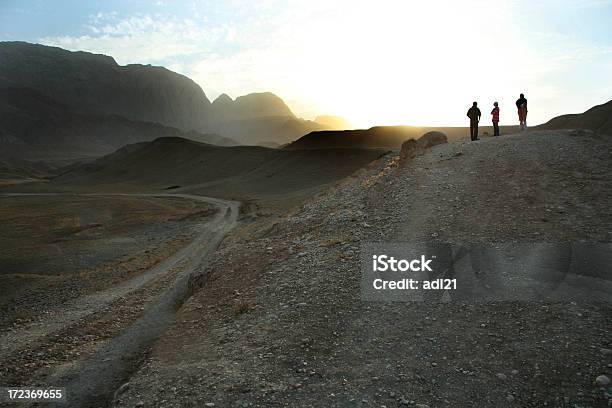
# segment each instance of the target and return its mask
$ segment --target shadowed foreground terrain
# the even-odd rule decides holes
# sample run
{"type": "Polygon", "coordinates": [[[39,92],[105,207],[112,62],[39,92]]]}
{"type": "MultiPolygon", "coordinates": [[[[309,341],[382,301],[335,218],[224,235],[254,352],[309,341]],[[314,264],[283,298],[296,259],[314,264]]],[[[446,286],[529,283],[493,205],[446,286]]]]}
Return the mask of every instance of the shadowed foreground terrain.
{"type": "Polygon", "coordinates": [[[58,170],[57,166],[44,162],[39,162],[17,159],[9,159],[5,160],[0,160],[0,186],[3,186],[22,183],[28,183],[34,181],[43,181],[57,174],[58,170]]]}
{"type": "Polygon", "coordinates": [[[0,280],[2,319],[0,323],[7,331],[0,338],[0,374],[10,384],[54,381],[71,389],[70,405],[79,406],[109,401],[113,393],[131,374],[150,345],[172,320],[175,312],[192,292],[192,271],[205,265],[227,232],[233,228],[239,216],[239,203],[206,197],[201,194],[242,198],[241,214],[244,226],[252,225],[259,214],[271,219],[279,217],[278,208],[288,208],[323,190],[385,154],[383,150],[348,149],[317,151],[286,151],[255,147],[219,147],[179,138],[162,138],[154,141],[130,145],[90,163],[73,165],[57,170],[42,183],[20,183],[4,186],[1,199],[0,221],[11,225],[1,233],[7,244],[0,252],[0,280]],[[256,201],[264,202],[267,207],[263,213],[256,201]]]}
{"type": "MultiPolygon", "coordinates": [[[[388,156],[375,167],[347,180],[280,219],[238,228],[223,244],[211,266],[201,269],[200,290],[187,302],[169,331],[156,343],[146,363],[117,396],[116,406],[162,406],[170,401],[176,405],[251,407],[517,407],[607,407],[611,396],[594,383],[597,376],[612,374],[611,303],[585,298],[579,301],[480,301],[476,298],[448,303],[364,302],[360,296],[360,243],[365,242],[442,242],[488,244],[499,242],[610,242],[612,227],[612,187],[608,181],[612,173],[612,144],[609,138],[578,132],[527,132],[520,135],[441,145],[403,164],[396,156],[388,156]]],[[[608,271],[607,288],[612,281],[608,271]]]]}
{"type": "Polygon", "coordinates": [[[318,189],[348,176],[387,152],[381,149],[348,149],[288,150],[249,146],[220,147],[178,138],[161,138],[152,142],[129,145],[112,154],[77,168],[52,180],[48,187],[52,189],[97,191],[103,189],[137,191],[186,191],[213,196],[254,198],[306,194],[314,189],[318,189]]]}
{"type": "MultiPolygon", "coordinates": [[[[63,282],[44,282],[42,290],[25,285],[23,293],[17,293],[10,306],[19,305],[21,314],[14,316],[14,322],[0,333],[0,372],[4,381],[10,384],[31,384],[43,381],[64,384],[69,391],[68,406],[89,406],[109,400],[109,395],[130,375],[154,340],[163,332],[192,290],[190,282],[195,267],[205,265],[223,238],[235,225],[238,215],[238,203],[199,196],[180,194],[143,194],[99,195],[90,194],[82,197],[101,200],[105,197],[120,198],[188,200],[193,203],[205,203],[204,214],[185,214],[192,222],[189,240],[177,249],[173,241],[162,243],[163,247],[152,258],[139,253],[125,254],[106,263],[92,273],[88,270],[72,273],[68,280],[77,286],[71,287],[63,282]],[[120,261],[134,254],[136,262],[123,268],[120,261]],[[32,308],[31,301],[42,298],[31,313],[25,315],[22,309],[32,308]],[[45,296],[54,296],[54,301],[49,302],[45,296]],[[100,284],[92,289],[91,280],[100,284]],[[90,289],[89,293],[82,288],[90,289]]],[[[34,195],[12,194],[0,198],[70,197],[74,200],[75,194],[42,194],[34,195]]],[[[98,245],[104,249],[106,242],[99,240],[98,245]]],[[[121,249],[134,251],[128,244],[121,249]]],[[[124,224],[131,225],[134,221],[122,220],[124,224]]],[[[143,238],[154,239],[148,232],[143,238]]],[[[8,296],[15,288],[7,287],[8,296]]],[[[165,206],[165,210],[173,211],[172,206],[165,206]]],[[[173,240],[180,234],[173,232],[173,240]]],[[[57,249],[61,252],[62,246],[57,244],[57,249]]],[[[72,259],[68,253],[68,265],[72,259]]],[[[96,207],[90,202],[88,208],[96,207]]],[[[86,218],[91,218],[85,209],[86,218]]]]}
{"type": "Polygon", "coordinates": [[[45,300],[44,289],[58,277],[78,278],[75,287],[65,284],[64,299],[101,287],[138,271],[141,263],[167,257],[177,243],[198,225],[200,241],[192,241],[188,267],[167,268],[154,280],[102,306],[91,315],[32,340],[28,319],[37,319],[37,308],[12,309],[4,338],[20,340],[2,343],[7,358],[0,371],[11,383],[68,384],[73,393],[72,405],[157,406],[306,407],[384,406],[539,407],[606,407],[610,401],[609,389],[594,385],[595,377],[612,374],[611,306],[606,297],[612,282],[606,268],[596,270],[599,285],[593,295],[570,301],[534,299],[530,301],[463,298],[447,302],[368,302],[360,295],[360,245],[364,242],[448,242],[456,244],[610,243],[612,227],[612,139],[587,131],[544,131],[435,146],[404,162],[387,150],[334,148],[318,150],[212,146],[172,137],[131,145],[91,163],[74,167],[46,183],[12,185],[15,191],[123,192],[208,194],[241,199],[239,216],[237,202],[209,199],[220,212],[204,204],[182,202],[176,198],[122,197],[123,203],[113,204],[114,197],[44,197],[1,197],[8,204],[0,215],[10,224],[7,269],[28,265],[28,257],[16,249],[32,247],[33,263],[49,263],[51,269],[9,274],[5,288],[33,287],[22,299],[43,298],[40,311],[56,304],[45,300]],[[104,269],[105,250],[117,253],[117,242],[126,258],[113,258],[110,271],[104,269]],[[78,261],[100,263],[98,270],[81,272],[78,261]],[[180,280],[181,302],[173,302],[172,294],[180,280]],[[24,208],[29,217],[18,223],[17,208],[24,208]],[[40,286],[20,286],[19,282],[46,282],[40,286]],[[88,241],[96,248],[82,253],[88,241]],[[156,315],[163,316],[163,325],[155,324],[156,315]],[[137,262],[123,270],[122,262],[137,262]],[[207,244],[207,233],[216,237],[207,244]],[[59,247],[60,258],[51,255],[59,247]]]}
{"type": "Polygon", "coordinates": [[[48,308],[57,306],[73,298],[102,289],[133,277],[164,259],[194,237],[198,225],[215,213],[215,209],[207,204],[176,198],[89,196],[51,196],[0,197],[0,222],[3,226],[0,237],[3,243],[0,249],[0,327],[6,328],[15,322],[26,322],[48,308]]]}

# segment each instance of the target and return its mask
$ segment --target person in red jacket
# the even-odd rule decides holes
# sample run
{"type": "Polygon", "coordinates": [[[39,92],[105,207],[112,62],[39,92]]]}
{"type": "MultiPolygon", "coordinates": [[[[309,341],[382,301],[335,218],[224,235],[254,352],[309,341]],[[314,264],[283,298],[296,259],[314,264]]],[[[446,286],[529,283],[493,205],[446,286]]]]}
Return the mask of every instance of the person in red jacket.
{"type": "Polygon", "coordinates": [[[500,110],[498,104],[498,102],[494,102],[494,107],[492,111],[491,111],[493,127],[494,132],[494,136],[498,136],[500,135],[499,130],[499,120],[500,110]]]}

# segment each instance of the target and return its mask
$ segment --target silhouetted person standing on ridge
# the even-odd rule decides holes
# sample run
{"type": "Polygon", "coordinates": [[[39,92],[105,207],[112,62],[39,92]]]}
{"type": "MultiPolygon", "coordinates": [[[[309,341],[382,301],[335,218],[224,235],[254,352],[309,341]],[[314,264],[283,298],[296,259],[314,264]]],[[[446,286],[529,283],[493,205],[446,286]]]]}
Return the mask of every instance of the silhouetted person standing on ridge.
{"type": "Polygon", "coordinates": [[[473,106],[468,110],[467,115],[470,119],[470,133],[471,141],[478,140],[478,124],[481,117],[481,111],[477,106],[477,102],[473,102],[473,106]]]}
{"type": "Polygon", "coordinates": [[[491,111],[493,127],[494,132],[494,136],[498,136],[500,135],[499,130],[499,118],[500,110],[498,106],[498,102],[494,102],[494,107],[492,111],[491,111]]]}
{"type": "Polygon", "coordinates": [[[518,110],[519,122],[520,126],[520,130],[526,130],[527,128],[526,120],[528,111],[527,108],[527,100],[521,92],[520,97],[516,102],[516,105],[518,110]]]}

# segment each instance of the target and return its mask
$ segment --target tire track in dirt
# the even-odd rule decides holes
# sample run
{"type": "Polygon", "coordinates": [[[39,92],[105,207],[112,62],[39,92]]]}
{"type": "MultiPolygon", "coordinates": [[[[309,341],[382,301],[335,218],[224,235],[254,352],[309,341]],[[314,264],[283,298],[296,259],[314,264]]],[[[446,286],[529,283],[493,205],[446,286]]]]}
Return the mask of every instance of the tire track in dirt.
{"type": "MultiPolygon", "coordinates": [[[[86,406],[103,403],[110,398],[117,387],[127,378],[144,351],[174,318],[174,313],[190,294],[190,281],[194,268],[208,261],[208,257],[214,252],[225,236],[237,223],[239,202],[186,194],[77,194],[81,196],[124,196],[181,198],[206,202],[217,206],[220,210],[209,223],[203,224],[197,238],[180,250],[144,273],[113,287],[69,302],[60,315],[53,315],[26,326],[21,330],[5,333],[0,336],[0,358],[38,341],[50,334],[67,327],[102,309],[114,301],[144,286],[167,273],[178,265],[182,268],[172,286],[165,290],[148,309],[141,318],[110,341],[88,359],[78,363],[62,377],[51,378],[47,381],[54,386],[65,386],[68,390],[68,406],[86,406]]],[[[1,196],[54,195],[78,195],[53,193],[41,194],[4,194],[1,196]]]]}

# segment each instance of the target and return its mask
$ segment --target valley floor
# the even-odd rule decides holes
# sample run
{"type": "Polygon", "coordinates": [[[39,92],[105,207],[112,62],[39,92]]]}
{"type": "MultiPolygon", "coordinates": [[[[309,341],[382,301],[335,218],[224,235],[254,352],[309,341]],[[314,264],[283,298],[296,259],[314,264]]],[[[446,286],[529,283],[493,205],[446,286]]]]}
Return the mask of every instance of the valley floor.
{"type": "MultiPolygon", "coordinates": [[[[210,242],[218,231],[210,229],[227,221],[217,207],[224,208],[222,200],[175,194],[152,195],[142,194],[109,195],[40,193],[4,195],[0,197],[0,219],[5,226],[2,231],[3,246],[0,250],[0,358],[0,383],[8,385],[35,385],[54,377],[57,382],[63,373],[114,339],[121,331],[146,315],[146,311],[181,275],[190,273],[193,263],[200,264],[207,255],[207,248],[212,251],[217,246],[210,242]]],[[[131,340],[134,345],[138,343],[137,336],[131,340]]],[[[76,398],[76,388],[71,391],[76,398]]]]}
{"type": "Polygon", "coordinates": [[[0,328],[5,328],[19,320],[27,320],[48,307],[60,304],[85,293],[91,293],[127,279],[149,268],[167,257],[192,239],[202,221],[214,214],[216,209],[205,203],[166,197],[59,195],[40,194],[8,196],[0,197],[0,222],[3,226],[0,236],[3,244],[0,250],[0,291],[4,295],[0,300],[0,328]]]}
{"type": "Polygon", "coordinates": [[[439,146],[405,164],[391,154],[280,219],[245,221],[225,240],[209,266],[199,270],[198,289],[181,310],[172,326],[155,344],[143,366],[117,395],[116,406],[303,407],[513,407],[606,407],[611,395],[593,384],[597,375],[612,375],[612,303],[595,301],[568,302],[520,301],[427,303],[397,303],[365,302],[360,299],[360,244],[365,241],[442,241],[458,243],[611,241],[612,233],[612,141],[586,132],[535,132],[439,146]]]}

